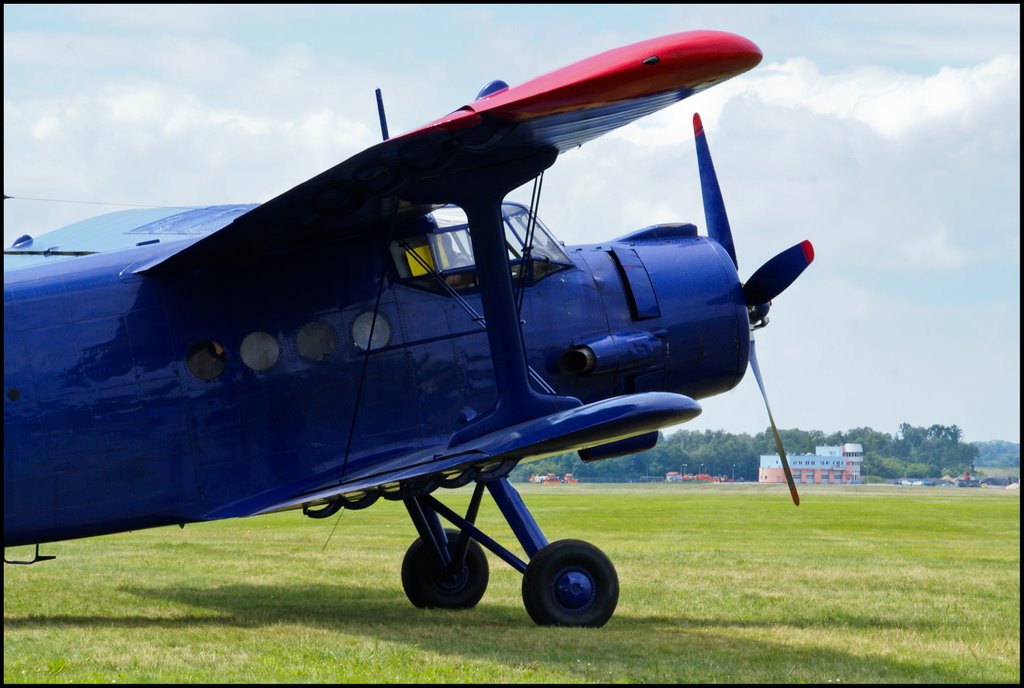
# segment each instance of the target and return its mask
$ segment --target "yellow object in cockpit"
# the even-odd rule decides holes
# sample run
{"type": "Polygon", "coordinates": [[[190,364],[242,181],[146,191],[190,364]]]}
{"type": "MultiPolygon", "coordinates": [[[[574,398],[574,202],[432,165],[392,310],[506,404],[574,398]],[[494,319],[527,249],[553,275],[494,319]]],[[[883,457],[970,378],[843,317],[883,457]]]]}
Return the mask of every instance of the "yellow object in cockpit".
{"type": "Polygon", "coordinates": [[[406,249],[406,258],[412,276],[415,277],[425,275],[434,271],[434,264],[429,244],[425,244],[417,247],[410,247],[406,249]]]}

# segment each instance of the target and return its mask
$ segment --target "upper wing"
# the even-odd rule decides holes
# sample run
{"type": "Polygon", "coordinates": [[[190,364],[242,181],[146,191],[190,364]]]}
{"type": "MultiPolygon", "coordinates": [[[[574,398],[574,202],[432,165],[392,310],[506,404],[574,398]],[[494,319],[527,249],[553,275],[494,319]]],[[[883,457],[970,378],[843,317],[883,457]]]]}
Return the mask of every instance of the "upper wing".
{"type": "Polygon", "coordinates": [[[420,128],[374,146],[240,216],[229,225],[179,251],[136,266],[135,272],[172,270],[198,263],[255,260],[322,241],[352,236],[429,212],[430,207],[406,201],[402,194],[428,179],[434,187],[469,171],[482,174],[509,162],[523,160],[545,150],[563,152],[752,68],[761,61],[761,51],[745,38],[724,32],[696,31],[670,35],[605,52],[515,87],[497,91],[420,128]]]}
{"type": "Polygon", "coordinates": [[[158,244],[162,247],[172,245],[171,252],[218,230],[257,206],[250,205],[227,205],[192,208],[152,208],[125,210],[101,215],[77,222],[35,238],[24,236],[17,240],[11,248],[4,251],[4,272],[45,264],[49,265],[79,256],[134,248],[138,246],[158,244]]]}

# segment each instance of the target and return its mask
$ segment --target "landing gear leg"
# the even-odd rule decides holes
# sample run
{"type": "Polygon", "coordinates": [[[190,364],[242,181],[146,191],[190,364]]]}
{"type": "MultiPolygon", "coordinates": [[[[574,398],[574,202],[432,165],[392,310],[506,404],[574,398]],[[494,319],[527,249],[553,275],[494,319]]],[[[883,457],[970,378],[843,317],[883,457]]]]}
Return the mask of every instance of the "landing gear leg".
{"type": "Polygon", "coordinates": [[[619,590],[617,574],[608,557],[593,545],[577,540],[563,540],[549,543],[517,492],[506,478],[477,483],[466,518],[461,517],[431,495],[406,500],[406,505],[421,537],[410,547],[403,564],[402,577],[407,596],[418,607],[469,608],[478,602],[486,587],[488,573],[481,545],[523,574],[522,592],[525,609],[537,625],[600,627],[610,619],[617,605],[619,590]],[[474,524],[485,485],[489,491],[530,560],[525,562],[478,529],[474,524]],[[439,515],[459,527],[459,531],[442,529],[439,515]]]}
{"type": "MultiPolygon", "coordinates": [[[[406,506],[420,536],[408,549],[403,560],[401,574],[403,587],[409,600],[417,607],[458,609],[473,608],[485,594],[489,579],[489,565],[482,548],[465,533],[452,529],[443,529],[436,512],[418,498],[405,499],[406,506]]],[[[474,521],[480,499],[475,495],[471,515],[474,521]]]]}
{"type": "Polygon", "coordinates": [[[617,574],[611,562],[603,552],[589,543],[577,540],[561,540],[549,544],[519,495],[506,479],[486,484],[530,559],[525,569],[522,585],[522,593],[525,609],[536,624],[544,625],[601,627],[610,619],[617,605],[619,590],[617,574]]]}

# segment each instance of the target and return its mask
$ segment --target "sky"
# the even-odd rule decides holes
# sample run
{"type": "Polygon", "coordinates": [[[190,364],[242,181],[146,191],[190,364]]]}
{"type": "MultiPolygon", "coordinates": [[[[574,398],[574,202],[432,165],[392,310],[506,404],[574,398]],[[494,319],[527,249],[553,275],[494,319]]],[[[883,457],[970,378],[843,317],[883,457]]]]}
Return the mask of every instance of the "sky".
{"type": "MultiPolygon", "coordinates": [[[[808,238],[817,260],[773,305],[770,325],[756,334],[758,357],[778,426],[840,432],[865,426],[896,435],[900,423],[958,425],[967,441],[1020,440],[1020,7],[1016,5],[650,5],[4,5],[4,194],[4,246],[23,234],[37,235],[119,206],[30,200],[53,199],[160,206],[263,202],[380,141],[374,89],[382,88],[391,135],[414,129],[469,102],[494,78],[514,85],[605,50],[672,33],[700,29],[731,31],[754,41],[765,54],[761,64],[749,72],[562,155],[546,175],[538,214],[558,238],[570,244],[602,242],[655,223],[690,221],[705,229],[690,119],[695,111],[702,116],[733,229],[742,279],[781,250],[808,238]]],[[[687,429],[758,433],[769,423],[752,373],[735,390],[701,401],[704,411],[687,429]]],[[[512,192],[511,199],[529,202],[530,186],[512,192]]]]}

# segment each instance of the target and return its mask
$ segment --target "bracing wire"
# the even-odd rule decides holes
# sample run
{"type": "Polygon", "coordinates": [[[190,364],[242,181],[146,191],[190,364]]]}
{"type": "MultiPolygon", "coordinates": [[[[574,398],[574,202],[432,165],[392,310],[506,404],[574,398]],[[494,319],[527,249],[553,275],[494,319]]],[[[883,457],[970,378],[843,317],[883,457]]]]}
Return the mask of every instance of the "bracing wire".
{"type": "Polygon", "coordinates": [[[343,508],[339,510],[339,513],[334,525],[324,545],[321,550],[321,553],[325,551],[337,528],[340,522],[341,517],[345,513],[346,509],[343,508]]]}
{"type": "Polygon", "coordinates": [[[4,200],[16,200],[65,203],[100,205],[139,208],[165,209],[190,208],[199,206],[177,205],[151,205],[132,203],[103,202],[63,199],[41,198],[33,197],[11,196],[4,193],[4,200]]]}
{"type": "MultiPolygon", "coordinates": [[[[380,304],[384,290],[388,269],[386,262],[379,280],[374,309],[363,357],[362,367],[357,387],[355,404],[351,420],[341,472],[340,478],[344,478],[350,454],[356,422],[358,418],[363,388],[367,371],[369,357],[373,344],[373,337],[379,314],[380,304]]],[[[397,194],[393,196],[394,204],[392,215],[392,220],[388,235],[388,244],[390,242],[397,224],[398,210],[398,198],[397,194]]]]}
{"type": "Polygon", "coordinates": [[[534,179],[534,184],[531,196],[526,236],[524,238],[524,248],[517,282],[516,301],[517,314],[521,314],[526,282],[528,278],[527,271],[532,269],[531,259],[533,241],[535,232],[537,212],[542,191],[544,173],[542,171],[539,176],[534,179]]]}

